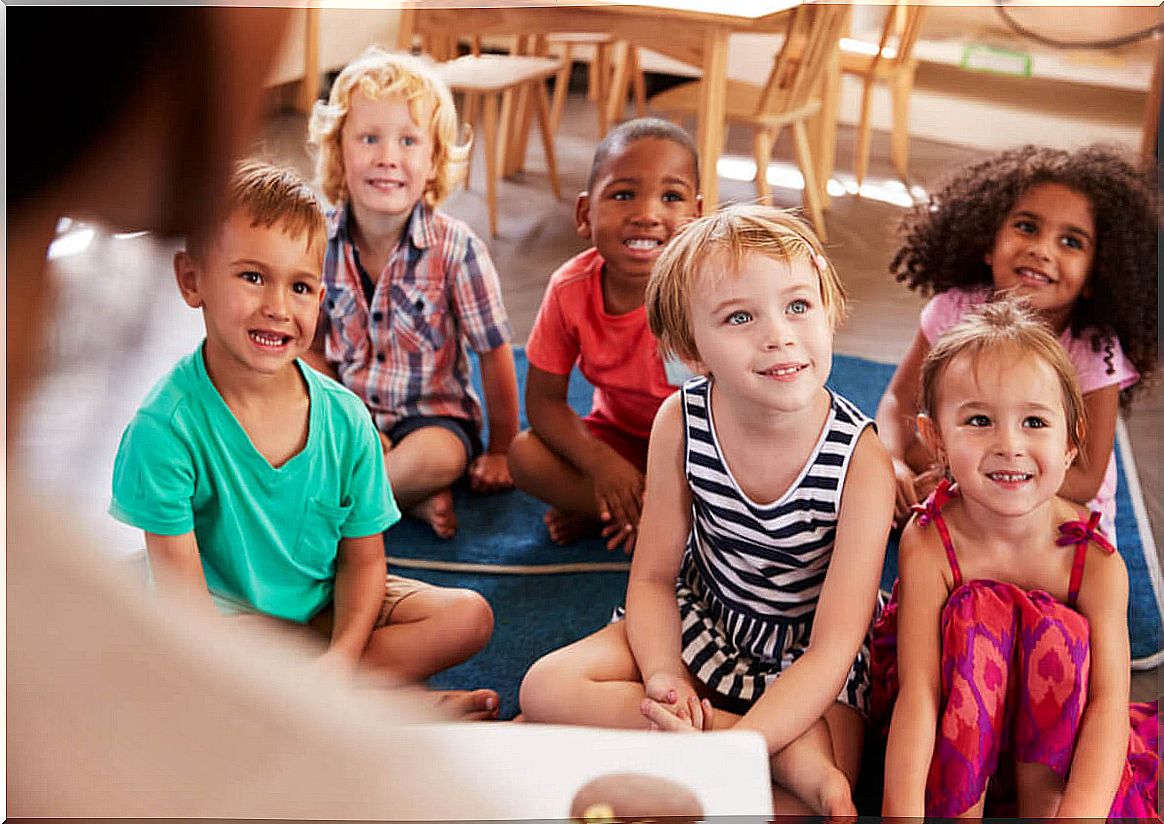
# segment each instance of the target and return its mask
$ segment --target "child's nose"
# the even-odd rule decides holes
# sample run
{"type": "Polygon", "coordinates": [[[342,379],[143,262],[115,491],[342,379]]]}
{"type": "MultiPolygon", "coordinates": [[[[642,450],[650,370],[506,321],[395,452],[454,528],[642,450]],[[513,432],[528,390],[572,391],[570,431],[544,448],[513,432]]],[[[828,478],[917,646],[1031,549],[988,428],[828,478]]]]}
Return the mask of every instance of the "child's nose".
{"type": "Polygon", "coordinates": [[[267,289],[264,294],[264,311],[267,316],[276,319],[285,319],[287,316],[287,300],[282,289],[267,289]]]}
{"type": "Polygon", "coordinates": [[[771,313],[765,325],[765,346],[770,349],[788,345],[794,343],[790,328],[779,313],[771,313]]]}
{"type": "Polygon", "coordinates": [[[1021,435],[1010,428],[1001,426],[996,429],[996,434],[995,449],[997,454],[1008,456],[1022,454],[1023,450],[1021,435]]]}

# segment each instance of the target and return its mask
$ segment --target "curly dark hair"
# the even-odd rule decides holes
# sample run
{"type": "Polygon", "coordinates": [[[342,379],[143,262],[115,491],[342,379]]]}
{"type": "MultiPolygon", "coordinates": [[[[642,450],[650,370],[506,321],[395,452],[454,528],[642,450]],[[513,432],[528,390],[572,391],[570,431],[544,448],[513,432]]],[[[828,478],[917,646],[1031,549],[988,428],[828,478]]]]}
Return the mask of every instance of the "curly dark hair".
{"type": "Polygon", "coordinates": [[[1077,299],[1069,326],[1076,336],[1089,326],[1096,331],[1090,345],[1102,350],[1104,335],[1115,335],[1127,357],[1141,374],[1141,381],[1121,393],[1121,405],[1127,407],[1134,391],[1144,387],[1158,366],[1157,283],[1159,215],[1157,209],[1157,166],[1136,160],[1118,146],[1096,144],[1072,151],[1029,145],[1005,151],[953,171],[924,203],[914,205],[897,228],[901,244],[889,267],[896,280],[925,295],[992,284],[992,272],[985,259],[1004,220],[1020,197],[1038,184],[1057,183],[1087,196],[1092,206],[1096,235],[1089,296],[1077,299]]]}

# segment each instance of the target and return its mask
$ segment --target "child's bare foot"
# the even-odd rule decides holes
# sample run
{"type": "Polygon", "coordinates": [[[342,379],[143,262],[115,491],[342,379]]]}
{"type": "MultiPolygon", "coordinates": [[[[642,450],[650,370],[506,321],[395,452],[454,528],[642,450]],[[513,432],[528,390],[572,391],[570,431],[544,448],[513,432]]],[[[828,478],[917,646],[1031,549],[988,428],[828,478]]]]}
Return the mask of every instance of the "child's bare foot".
{"type": "Polygon", "coordinates": [[[838,770],[824,780],[820,787],[816,805],[819,813],[831,819],[842,817],[857,817],[857,810],[852,800],[852,791],[848,780],[842,771],[838,770]]]}
{"type": "Polygon", "coordinates": [[[586,537],[591,537],[600,533],[600,523],[582,515],[551,508],[543,517],[553,543],[560,545],[568,545],[586,537]]]}
{"type": "Polygon", "coordinates": [[[451,690],[434,692],[437,709],[457,720],[470,721],[494,720],[497,716],[499,709],[499,695],[492,689],[478,689],[476,690],[451,690]]]}
{"type": "Polygon", "coordinates": [[[453,505],[452,493],[450,489],[445,489],[432,495],[409,508],[406,513],[429,524],[438,538],[445,539],[451,538],[456,534],[457,526],[457,520],[453,505]]]}

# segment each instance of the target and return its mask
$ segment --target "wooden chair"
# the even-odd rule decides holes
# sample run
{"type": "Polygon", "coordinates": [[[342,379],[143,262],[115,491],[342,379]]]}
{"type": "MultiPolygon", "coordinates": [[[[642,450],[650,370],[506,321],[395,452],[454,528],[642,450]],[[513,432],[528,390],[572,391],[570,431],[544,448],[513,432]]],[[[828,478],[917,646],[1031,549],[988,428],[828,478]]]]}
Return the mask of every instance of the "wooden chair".
{"type": "Polygon", "coordinates": [[[453,92],[466,95],[462,121],[472,124],[475,119],[477,99],[482,99],[484,146],[486,165],[486,194],[491,234],[497,237],[497,184],[503,169],[509,141],[518,138],[500,125],[512,121],[509,113],[513,106],[516,93],[526,89],[533,101],[543,145],[551,186],[555,196],[560,199],[561,193],[549,114],[549,100],[545,81],[559,72],[560,65],[557,59],[520,55],[487,55],[467,55],[435,65],[435,70],[453,92]]]}
{"type": "Polygon", "coordinates": [[[917,61],[913,54],[926,9],[925,5],[907,5],[905,0],[895,0],[894,4],[886,8],[886,17],[878,44],[866,43],[856,40],[842,41],[840,59],[842,72],[860,77],[863,82],[861,109],[854,149],[854,168],[858,191],[867,172],[871,140],[871,100],[874,83],[887,82],[892,96],[893,118],[891,134],[891,159],[898,174],[904,182],[908,180],[909,100],[913,87],[917,61]]]}
{"type": "Polygon", "coordinates": [[[551,129],[556,135],[568,91],[576,47],[590,47],[594,50],[589,65],[587,98],[595,102],[597,111],[597,135],[599,139],[605,135],[611,124],[609,120],[610,96],[616,92],[612,87],[612,60],[623,59],[628,61],[634,99],[639,116],[646,115],[645,81],[638,63],[637,48],[627,43],[621,52],[617,42],[610,34],[585,32],[559,32],[546,35],[546,44],[559,47],[562,67],[555,81],[551,110],[551,129]]]}
{"type": "MultiPolygon", "coordinates": [[[[817,180],[805,122],[821,110],[823,82],[829,60],[833,59],[839,39],[847,24],[851,8],[848,4],[828,5],[801,5],[790,13],[789,27],[782,47],[775,57],[772,70],[764,86],[728,79],[725,104],[725,120],[754,128],[753,149],[757,169],[755,180],[757,197],[764,202],[770,202],[767,168],[775,140],[784,126],[791,126],[797,162],[804,180],[804,201],[814,227],[822,240],[826,239],[823,211],[823,182],[817,180]]],[[[650,99],[650,106],[674,119],[697,112],[702,80],[674,87],[650,99]]],[[[705,174],[715,174],[715,169],[708,169],[705,174]]]]}

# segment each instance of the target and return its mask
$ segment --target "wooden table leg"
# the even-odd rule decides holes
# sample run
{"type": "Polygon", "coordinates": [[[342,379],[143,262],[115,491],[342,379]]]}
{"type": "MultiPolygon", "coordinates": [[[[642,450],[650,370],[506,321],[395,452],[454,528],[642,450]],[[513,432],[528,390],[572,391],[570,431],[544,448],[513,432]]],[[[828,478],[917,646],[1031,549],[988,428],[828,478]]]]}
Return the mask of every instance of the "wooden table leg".
{"type": "Polygon", "coordinates": [[[411,51],[412,45],[412,41],[415,28],[415,9],[410,5],[405,5],[400,9],[397,33],[397,39],[396,46],[398,50],[405,51],[411,51]]]}
{"type": "Polygon", "coordinates": [[[498,102],[496,93],[485,93],[483,106],[485,141],[484,151],[486,163],[486,197],[491,236],[495,238],[498,234],[497,201],[498,154],[498,102]]]}
{"type": "Polygon", "coordinates": [[[309,114],[319,94],[320,88],[319,25],[320,10],[316,7],[309,6],[305,8],[304,56],[303,65],[304,74],[298,90],[296,105],[298,111],[309,114]]]}
{"type": "Polygon", "coordinates": [[[702,176],[701,190],[703,197],[703,208],[705,212],[714,211],[718,205],[718,187],[717,164],[723,148],[725,132],[725,106],[729,29],[722,26],[710,26],[705,35],[703,74],[698,115],[697,140],[702,176]]]}

